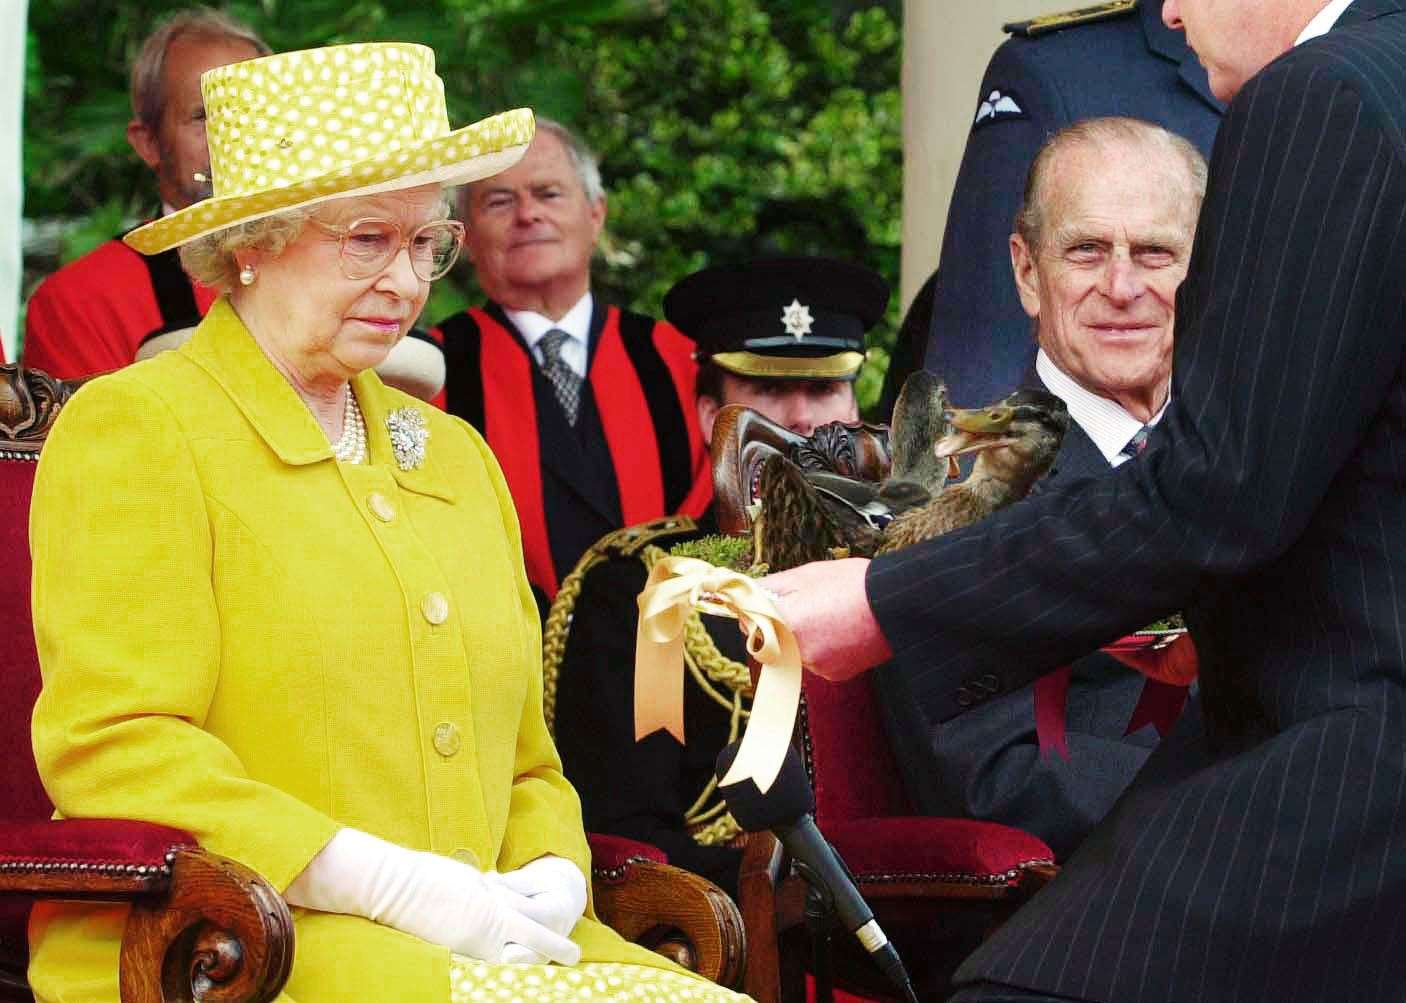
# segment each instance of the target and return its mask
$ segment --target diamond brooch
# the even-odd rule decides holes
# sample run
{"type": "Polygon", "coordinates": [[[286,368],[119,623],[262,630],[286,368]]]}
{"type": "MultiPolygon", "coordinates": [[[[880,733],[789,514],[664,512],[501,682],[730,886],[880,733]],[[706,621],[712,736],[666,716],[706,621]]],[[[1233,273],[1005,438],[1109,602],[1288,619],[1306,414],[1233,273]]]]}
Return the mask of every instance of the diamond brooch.
{"type": "Polygon", "coordinates": [[[387,414],[386,422],[395,460],[400,469],[406,471],[418,469],[424,462],[429,431],[426,419],[419,409],[411,407],[394,409],[387,414]]]}

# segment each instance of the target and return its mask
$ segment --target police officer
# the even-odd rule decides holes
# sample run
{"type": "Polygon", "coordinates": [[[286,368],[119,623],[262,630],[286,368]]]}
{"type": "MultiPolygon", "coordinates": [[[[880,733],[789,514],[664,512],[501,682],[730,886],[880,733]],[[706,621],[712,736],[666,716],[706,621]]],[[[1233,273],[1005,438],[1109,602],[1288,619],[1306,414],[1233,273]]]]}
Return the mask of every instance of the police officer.
{"type": "MultiPolygon", "coordinates": [[[[1040,145],[1058,130],[1083,118],[1114,116],[1140,117],[1186,137],[1208,158],[1224,106],[1210,92],[1205,73],[1181,33],[1167,28],[1161,21],[1161,0],[1117,0],[1061,14],[1053,14],[1005,26],[1011,37],[996,50],[983,77],[948,216],[940,263],[930,282],[931,320],[924,324],[921,313],[904,323],[914,340],[897,343],[883,397],[890,407],[904,376],[919,364],[946,379],[953,401],[975,407],[1003,396],[1017,385],[1034,360],[1036,344],[1010,278],[1008,240],[1030,162],[1040,145]]],[[[927,299],[920,294],[912,309],[921,311],[927,299]]]]}
{"type": "MultiPolygon", "coordinates": [[[[611,533],[591,548],[565,580],[548,617],[544,640],[544,671],[549,713],[566,774],[581,795],[586,828],[657,844],[673,863],[701,874],[735,895],[741,851],[726,845],[738,832],[712,786],[715,755],[743,728],[752,685],[736,625],[706,617],[709,631],[688,641],[689,681],[685,693],[686,747],[661,730],[636,744],[633,723],[633,675],[638,596],[654,563],[679,543],[717,532],[711,509],[696,521],[676,515],[611,533]]],[[[743,404],[803,435],[830,421],[858,421],[853,384],[864,358],[864,334],[883,314],[890,292],[879,275],[846,262],[817,258],[783,258],[709,268],[684,278],[664,298],[665,317],[697,343],[700,363],[697,408],[703,435],[710,440],[717,412],[726,404],[743,404]]]]}

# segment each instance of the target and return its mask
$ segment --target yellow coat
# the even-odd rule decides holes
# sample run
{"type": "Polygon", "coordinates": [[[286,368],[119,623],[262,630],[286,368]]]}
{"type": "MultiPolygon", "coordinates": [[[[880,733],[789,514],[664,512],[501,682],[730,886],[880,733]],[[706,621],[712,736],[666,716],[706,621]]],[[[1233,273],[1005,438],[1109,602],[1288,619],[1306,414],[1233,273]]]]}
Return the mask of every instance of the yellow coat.
{"type": "MultiPolygon", "coordinates": [[[[565,780],[543,719],[538,619],[524,572],[518,526],[504,479],[485,443],[467,424],[386,387],[369,371],[353,382],[367,425],[370,465],[339,465],[314,418],[222,299],[184,347],[90,383],[64,409],[40,462],[33,500],[34,617],[45,683],[32,720],[35,754],[46,787],[61,816],[142,818],[189,830],[205,848],[248,864],[282,891],[341,826],[353,826],[408,847],[462,856],[487,869],[508,870],[550,852],[590,867],[577,796],[565,780]],[[422,467],[402,472],[393,460],[385,415],[402,406],[419,409],[431,429],[422,467]]],[[[362,918],[296,911],[296,957],[283,1000],[445,1000],[448,994],[448,951],[362,918]]],[[[31,979],[40,1000],[114,1002],[124,907],[63,904],[37,909],[31,921],[31,979]]],[[[627,943],[589,916],[572,933],[586,961],[625,961],[668,968],[660,957],[627,943]]]]}

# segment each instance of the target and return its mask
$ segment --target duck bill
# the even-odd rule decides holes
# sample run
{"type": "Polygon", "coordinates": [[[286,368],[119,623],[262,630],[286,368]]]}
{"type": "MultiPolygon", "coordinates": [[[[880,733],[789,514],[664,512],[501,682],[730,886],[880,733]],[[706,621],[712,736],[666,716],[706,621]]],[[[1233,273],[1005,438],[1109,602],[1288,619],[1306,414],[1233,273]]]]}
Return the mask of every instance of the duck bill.
{"type": "Polygon", "coordinates": [[[989,409],[948,409],[946,417],[953,430],[939,440],[933,447],[937,458],[946,458],[985,450],[1010,443],[1014,440],[1002,434],[1010,424],[1009,412],[994,416],[989,409]]]}
{"type": "Polygon", "coordinates": [[[960,455],[980,452],[1006,445],[1014,444],[1018,440],[1012,437],[1002,437],[990,438],[964,433],[953,433],[940,439],[933,447],[937,458],[952,458],[960,455]]]}

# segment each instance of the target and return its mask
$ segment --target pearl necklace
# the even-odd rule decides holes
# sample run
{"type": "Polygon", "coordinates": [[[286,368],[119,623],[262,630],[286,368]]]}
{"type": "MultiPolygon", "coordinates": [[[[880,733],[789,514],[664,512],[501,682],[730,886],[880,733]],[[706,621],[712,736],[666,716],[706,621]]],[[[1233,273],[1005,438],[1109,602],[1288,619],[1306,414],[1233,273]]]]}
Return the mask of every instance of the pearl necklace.
{"type": "Polygon", "coordinates": [[[348,388],[346,405],[344,409],[344,420],[342,433],[339,439],[332,445],[335,458],[339,462],[359,464],[366,460],[367,452],[365,423],[354,393],[348,388]]]}

